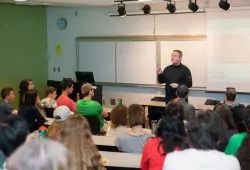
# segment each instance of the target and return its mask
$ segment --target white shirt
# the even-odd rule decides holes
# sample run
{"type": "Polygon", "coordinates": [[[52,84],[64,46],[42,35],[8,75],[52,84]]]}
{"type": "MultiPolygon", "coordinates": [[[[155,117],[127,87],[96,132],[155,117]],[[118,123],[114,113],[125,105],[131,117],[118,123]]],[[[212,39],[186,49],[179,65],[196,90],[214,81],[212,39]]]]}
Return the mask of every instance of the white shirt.
{"type": "Polygon", "coordinates": [[[41,100],[41,102],[44,108],[56,108],[57,106],[56,100],[55,100],[51,98],[45,98],[41,100]]]}
{"type": "Polygon", "coordinates": [[[123,135],[127,133],[128,129],[126,126],[118,126],[118,127],[114,129],[109,126],[106,133],[106,136],[112,136],[117,137],[123,135]]]}
{"type": "Polygon", "coordinates": [[[179,151],[175,151],[167,156],[164,163],[163,170],[239,170],[241,169],[238,160],[234,157],[215,150],[209,150],[209,151],[193,149],[185,149],[187,150],[179,151]]]}

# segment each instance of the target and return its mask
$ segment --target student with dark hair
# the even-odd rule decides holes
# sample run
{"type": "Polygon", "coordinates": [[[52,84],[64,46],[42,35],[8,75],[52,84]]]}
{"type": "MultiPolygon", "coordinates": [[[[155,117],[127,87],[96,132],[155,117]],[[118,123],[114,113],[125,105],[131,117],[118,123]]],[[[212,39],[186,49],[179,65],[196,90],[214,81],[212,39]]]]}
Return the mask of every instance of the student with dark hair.
{"type": "Polygon", "coordinates": [[[76,105],[74,101],[67,96],[70,94],[72,94],[73,90],[73,85],[74,85],[72,80],[65,79],[61,81],[62,93],[58,98],[57,101],[57,106],[63,106],[63,105],[68,107],[72,112],[75,112],[76,110],[76,105]]]}
{"type": "Polygon", "coordinates": [[[8,115],[13,114],[18,114],[18,111],[13,108],[9,103],[13,101],[15,96],[14,95],[13,88],[9,87],[6,87],[1,90],[1,94],[2,100],[0,102],[0,119],[8,115]]]}
{"type": "Polygon", "coordinates": [[[222,121],[220,117],[216,112],[209,110],[203,111],[198,113],[196,118],[189,122],[187,128],[187,133],[190,144],[192,148],[181,151],[176,151],[168,155],[164,163],[163,170],[181,170],[185,169],[192,170],[240,170],[240,166],[238,161],[235,157],[227,155],[217,150],[223,137],[223,125],[222,121]]]}
{"type": "Polygon", "coordinates": [[[141,161],[141,169],[144,170],[157,170],[162,169],[162,168],[166,155],[174,151],[175,150],[182,150],[190,147],[188,145],[185,141],[185,129],[183,125],[183,122],[178,118],[174,116],[163,116],[163,118],[162,118],[159,126],[156,133],[156,138],[149,139],[147,143],[145,144],[141,161]]]}
{"type": "Polygon", "coordinates": [[[39,111],[35,106],[36,106],[37,97],[37,93],[35,92],[28,92],[30,93],[26,93],[26,96],[25,94],[24,99],[22,104],[19,108],[19,115],[24,118],[27,122],[30,132],[32,132],[36,130],[45,122],[45,118],[39,111]]]}
{"type": "MultiPolygon", "coordinates": [[[[183,121],[183,127],[185,126],[184,123],[184,108],[182,104],[179,99],[174,99],[170,101],[167,105],[165,109],[165,112],[163,116],[167,116],[174,117],[178,118],[182,123],[183,121]]],[[[161,119],[157,122],[156,128],[157,130],[161,122],[161,119]]]]}
{"type": "Polygon", "coordinates": [[[120,136],[126,134],[128,130],[127,117],[127,107],[123,105],[119,105],[112,109],[112,110],[110,114],[111,125],[108,127],[107,131],[106,136],[120,136]]]}
{"type": "Polygon", "coordinates": [[[241,168],[241,170],[249,170],[250,168],[250,161],[249,157],[250,153],[250,134],[249,136],[250,128],[250,105],[246,107],[246,112],[244,118],[244,124],[245,124],[247,128],[247,132],[240,135],[241,134],[239,134],[236,139],[236,134],[232,139],[231,143],[229,147],[228,146],[228,150],[230,146],[231,150],[233,150],[233,147],[238,147],[241,142],[241,145],[238,150],[236,156],[238,158],[241,168]],[[241,141],[242,139],[242,143],[241,141]]]}
{"type": "Polygon", "coordinates": [[[94,101],[92,100],[94,96],[94,89],[96,89],[96,87],[88,83],[87,83],[83,85],[81,89],[83,95],[83,99],[82,100],[78,100],[76,108],[76,112],[79,114],[87,116],[95,116],[99,119],[100,123],[100,131],[102,132],[106,132],[108,127],[108,123],[103,119],[106,117],[108,117],[108,114],[97,101],[94,101]]]}
{"type": "Polygon", "coordinates": [[[177,98],[179,98],[184,108],[184,114],[185,120],[189,121],[189,119],[192,119],[195,115],[195,107],[191,104],[185,101],[187,100],[184,100],[188,97],[189,91],[188,87],[184,85],[180,85],[179,87],[178,85],[176,92],[177,98]]]}
{"type": "Polygon", "coordinates": [[[246,131],[245,127],[242,122],[243,122],[243,117],[245,110],[245,106],[236,102],[236,96],[237,94],[235,88],[227,88],[225,95],[225,104],[228,106],[232,113],[234,121],[236,125],[239,132],[241,133],[246,131]]]}
{"type": "Polygon", "coordinates": [[[136,104],[133,104],[129,106],[128,111],[128,123],[131,128],[125,135],[120,136],[116,138],[115,143],[115,144],[120,151],[130,153],[142,153],[143,151],[144,146],[148,139],[154,135],[150,134],[149,134],[145,131],[144,131],[142,126],[145,122],[145,112],[144,108],[140,105],[136,104]]]}
{"type": "Polygon", "coordinates": [[[46,98],[42,99],[41,102],[44,108],[55,108],[57,107],[57,103],[55,99],[56,99],[57,95],[56,89],[53,87],[50,86],[45,89],[45,94],[46,98]]]}
{"type": "MultiPolygon", "coordinates": [[[[245,110],[245,112],[243,120],[243,124],[244,124],[246,128],[246,132],[241,133],[233,135],[230,139],[225,151],[226,154],[231,155],[237,155],[237,152],[242,144],[242,141],[249,136],[250,128],[250,105],[248,105],[245,110]]],[[[241,152],[243,152],[242,149],[241,152]]],[[[243,147],[245,147],[244,145],[243,147]]]]}
{"type": "Polygon", "coordinates": [[[10,157],[13,152],[26,141],[26,139],[28,136],[29,132],[28,127],[25,121],[18,116],[16,115],[10,115],[6,117],[1,121],[0,122],[0,149],[4,154],[6,157],[10,157]]]}
{"type": "Polygon", "coordinates": [[[227,105],[223,104],[219,106],[217,106],[215,111],[218,113],[223,121],[223,123],[225,131],[224,135],[225,135],[226,142],[227,144],[232,135],[236,134],[237,132],[238,134],[237,128],[234,122],[231,111],[230,110],[227,105]]]}

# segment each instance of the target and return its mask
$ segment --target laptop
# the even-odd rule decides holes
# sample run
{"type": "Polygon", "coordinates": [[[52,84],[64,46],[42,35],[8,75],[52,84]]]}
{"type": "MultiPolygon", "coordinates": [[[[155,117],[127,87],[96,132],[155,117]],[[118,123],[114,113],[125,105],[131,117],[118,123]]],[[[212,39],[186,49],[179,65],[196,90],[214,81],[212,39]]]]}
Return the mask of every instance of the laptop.
{"type": "Polygon", "coordinates": [[[77,81],[78,82],[91,83],[95,83],[93,72],[82,72],[79,71],[75,72],[75,73],[77,81]]]}

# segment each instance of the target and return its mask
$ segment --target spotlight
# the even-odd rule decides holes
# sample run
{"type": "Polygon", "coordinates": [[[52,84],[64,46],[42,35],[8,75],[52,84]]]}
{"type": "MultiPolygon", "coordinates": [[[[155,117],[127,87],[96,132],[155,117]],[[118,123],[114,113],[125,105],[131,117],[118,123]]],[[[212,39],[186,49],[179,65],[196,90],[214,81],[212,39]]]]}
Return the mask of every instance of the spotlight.
{"type": "Polygon", "coordinates": [[[176,12],[176,8],[174,4],[170,3],[166,5],[168,6],[167,7],[166,10],[167,8],[169,12],[173,14],[174,13],[176,12]]]}
{"type": "Polygon", "coordinates": [[[147,4],[145,5],[144,6],[142,9],[145,15],[152,13],[151,12],[151,7],[147,4]]]}
{"type": "Polygon", "coordinates": [[[196,2],[192,2],[192,0],[189,0],[189,5],[188,6],[191,11],[196,12],[199,10],[199,6],[197,5],[196,0],[194,1],[196,2]]]}
{"type": "Polygon", "coordinates": [[[232,7],[231,6],[227,1],[228,0],[220,0],[219,5],[220,8],[227,11],[228,10],[232,7]]]}
{"type": "Polygon", "coordinates": [[[125,4],[123,4],[122,0],[120,4],[118,4],[118,10],[119,16],[124,17],[126,16],[126,9],[125,4]]]}

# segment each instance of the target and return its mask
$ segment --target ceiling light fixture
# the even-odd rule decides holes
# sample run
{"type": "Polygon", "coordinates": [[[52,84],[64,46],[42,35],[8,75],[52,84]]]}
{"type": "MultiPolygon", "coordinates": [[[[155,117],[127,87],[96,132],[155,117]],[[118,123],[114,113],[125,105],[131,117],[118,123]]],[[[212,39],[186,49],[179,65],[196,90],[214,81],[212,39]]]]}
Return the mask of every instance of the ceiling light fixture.
{"type": "Polygon", "coordinates": [[[144,6],[142,9],[145,15],[147,15],[151,13],[151,7],[147,4],[145,5],[144,6]]]}
{"type": "Polygon", "coordinates": [[[172,14],[176,12],[176,10],[175,1],[173,5],[170,1],[169,5],[168,3],[166,9],[168,9],[168,11],[172,14]]]}
{"type": "Polygon", "coordinates": [[[228,10],[232,7],[231,6],[227,1],[228,0],[220,0],[219,5],[220,8],[227,11],[228,10]]]}
{"type": "Polygon", "coordinates": [[[118,10],[117,10],[119,14],[119,16],[124,17],[126,16],[126,9],[125,4],[123,4],[122,0],[119,5],[118,3],[118,10]]]}
{"type": "Polygon", "coordinates": [[[192,2],[192,0],[189,0],[189,5],[188,6],[191,11],[196,12],[199,10],[199,6],[197,5],[196,0],[194,1],[196,2],[192,2]]]}
{"type": "Polygon", "coordinates": [[[15,0],[15,2],[24,2],[28,0],[26,0],[15,0]]]}

